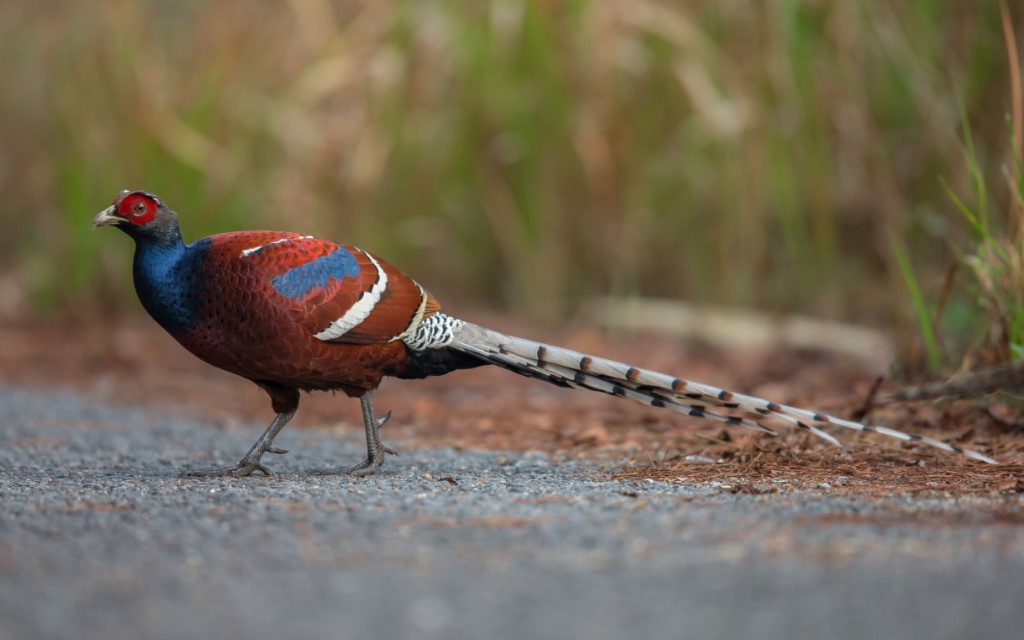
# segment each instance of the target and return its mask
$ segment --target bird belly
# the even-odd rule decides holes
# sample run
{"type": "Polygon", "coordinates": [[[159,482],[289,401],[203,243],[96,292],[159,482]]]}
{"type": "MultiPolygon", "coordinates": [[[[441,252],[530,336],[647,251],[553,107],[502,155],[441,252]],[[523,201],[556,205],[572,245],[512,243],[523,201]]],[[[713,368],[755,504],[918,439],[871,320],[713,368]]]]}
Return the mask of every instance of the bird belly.
{"type": "Polygon", "coordinates": [[[384,375],[400,369],[409,358],[401,342],[368,345],[323,342],[310,335],[301,327],[285,322],[268,322],[241,314],[231,323],[199,321],[190,331],[175,337],[185,348],[209,364],[254,381],[268,381],[307,390],[341,390],[355,397],[378,387],[384,375]]]}

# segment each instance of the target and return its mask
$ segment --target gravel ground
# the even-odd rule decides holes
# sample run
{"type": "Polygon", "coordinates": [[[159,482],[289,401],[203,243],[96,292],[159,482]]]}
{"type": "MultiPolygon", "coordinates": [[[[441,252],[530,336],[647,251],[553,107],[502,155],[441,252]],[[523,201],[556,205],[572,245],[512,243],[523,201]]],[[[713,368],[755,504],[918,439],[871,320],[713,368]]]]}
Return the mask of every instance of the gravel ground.
{"type": "Polygon", "coordinates": [[[609,481],[599,469],[583,462],[553,461],[539,454],[421,449],[403,451],[376,476],[362,479],[310,471],[352,463],[361,456],[358,431],[286,430],[275,444],[293,452],[265,458],[279,475],[244,479],[185,479],[177,475],[186,465],[235,462],[257,436],[263,424],[229,430],[140,410],[106,408],[70,392],[46,393],[0,389],[0,639],[53,638],[437,638],[649,638],[697,636],[707,638],[1020,638],[1024,624],[1024,520],[1020,495],[963,498],[896,496],[880,502],[825,486],[817,493],[786,491],[762,495],[734,494],[719,486],[609,481]]]}

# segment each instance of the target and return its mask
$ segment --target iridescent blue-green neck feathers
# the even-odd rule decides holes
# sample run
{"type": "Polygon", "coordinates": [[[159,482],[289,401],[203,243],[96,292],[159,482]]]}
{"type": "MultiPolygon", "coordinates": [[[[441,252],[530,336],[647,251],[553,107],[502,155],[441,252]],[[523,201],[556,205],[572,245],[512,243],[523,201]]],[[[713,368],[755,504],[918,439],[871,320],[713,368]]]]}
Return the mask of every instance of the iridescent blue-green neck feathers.
{"type": "Polygon", "coordinates": [[[133,268],[135,287],[140,300],[147,312],[166,330],[176,336],[186,333],[195,325],[199,315],[202,294],[205,290],[203,263],[211,242],[207,238],[188,245],[184,245],[174,214],[168,210],[165,216],[159,216],[153,223],[142,228],[126,226],[119,227],[134,238],[136,245],[133,268]]]}

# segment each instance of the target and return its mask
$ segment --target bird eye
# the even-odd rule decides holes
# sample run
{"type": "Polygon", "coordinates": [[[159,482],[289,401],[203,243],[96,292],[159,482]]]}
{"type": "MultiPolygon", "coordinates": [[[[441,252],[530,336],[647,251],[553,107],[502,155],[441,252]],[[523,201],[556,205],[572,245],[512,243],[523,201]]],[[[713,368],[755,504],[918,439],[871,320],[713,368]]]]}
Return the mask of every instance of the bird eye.
{"type": "Polygon", "coordinates": [[[146,213],[147,208],[145,202],[139,200],[133,207],[133,215],[140,216],[146,213]]]}

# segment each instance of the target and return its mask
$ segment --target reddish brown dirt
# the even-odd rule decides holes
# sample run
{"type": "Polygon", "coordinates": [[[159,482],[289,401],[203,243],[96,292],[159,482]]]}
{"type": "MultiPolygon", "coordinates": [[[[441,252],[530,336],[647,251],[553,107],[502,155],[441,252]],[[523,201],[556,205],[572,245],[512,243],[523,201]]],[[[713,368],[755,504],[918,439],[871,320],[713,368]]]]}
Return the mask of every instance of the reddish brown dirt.
{"type": "MultiPolygon", "coordinates": [[[[599,394],[564,390],[489,367],[422,381],[387,381],[375,397],[379,410],[394,409],[395,416],[384,431],[401,448],[440,446],[544,451],[560,456],[583,456],[608,463],[620,477],[719,484],[721,490],[760,493],[813,488],[859,492],[1015,493],[1024,491],[1024,433],[996,423],[985,410],[968,401],[877,409],[872,417],[900,429],[941,438],[996,456],[1004,465],[992,467],[880,437],[845,431],[835,433],[848,447],[838,450],[802,433],[785,432],[777,437],[694,419],[599,394]]],[[[147,319],[116,319],[103,321],[66,320],[45,325],[0,325],[0,378],[11,385],[32,388],[64,387],[90,393],[100,400],[125,405],[140,405],[208,420],[213,424],[233,428],[244,422],[270,420],[269,402],[253,384],[215,369],[192,357],[147,319]]],[[[714,350],[651,336],[632,336],[614,340],[588,328],[547,333],[477,313],[476,320],[503,331],[570,347],[783,402],[848,416],[863,400],[878,373],[853,359],[806,352],[776,351],[745,353],[714,350]]],[[[358,403],[343,396],[319,393],[304,397],[296,427],[325,426],[347,432],[361,432],[358,403]]]]}

